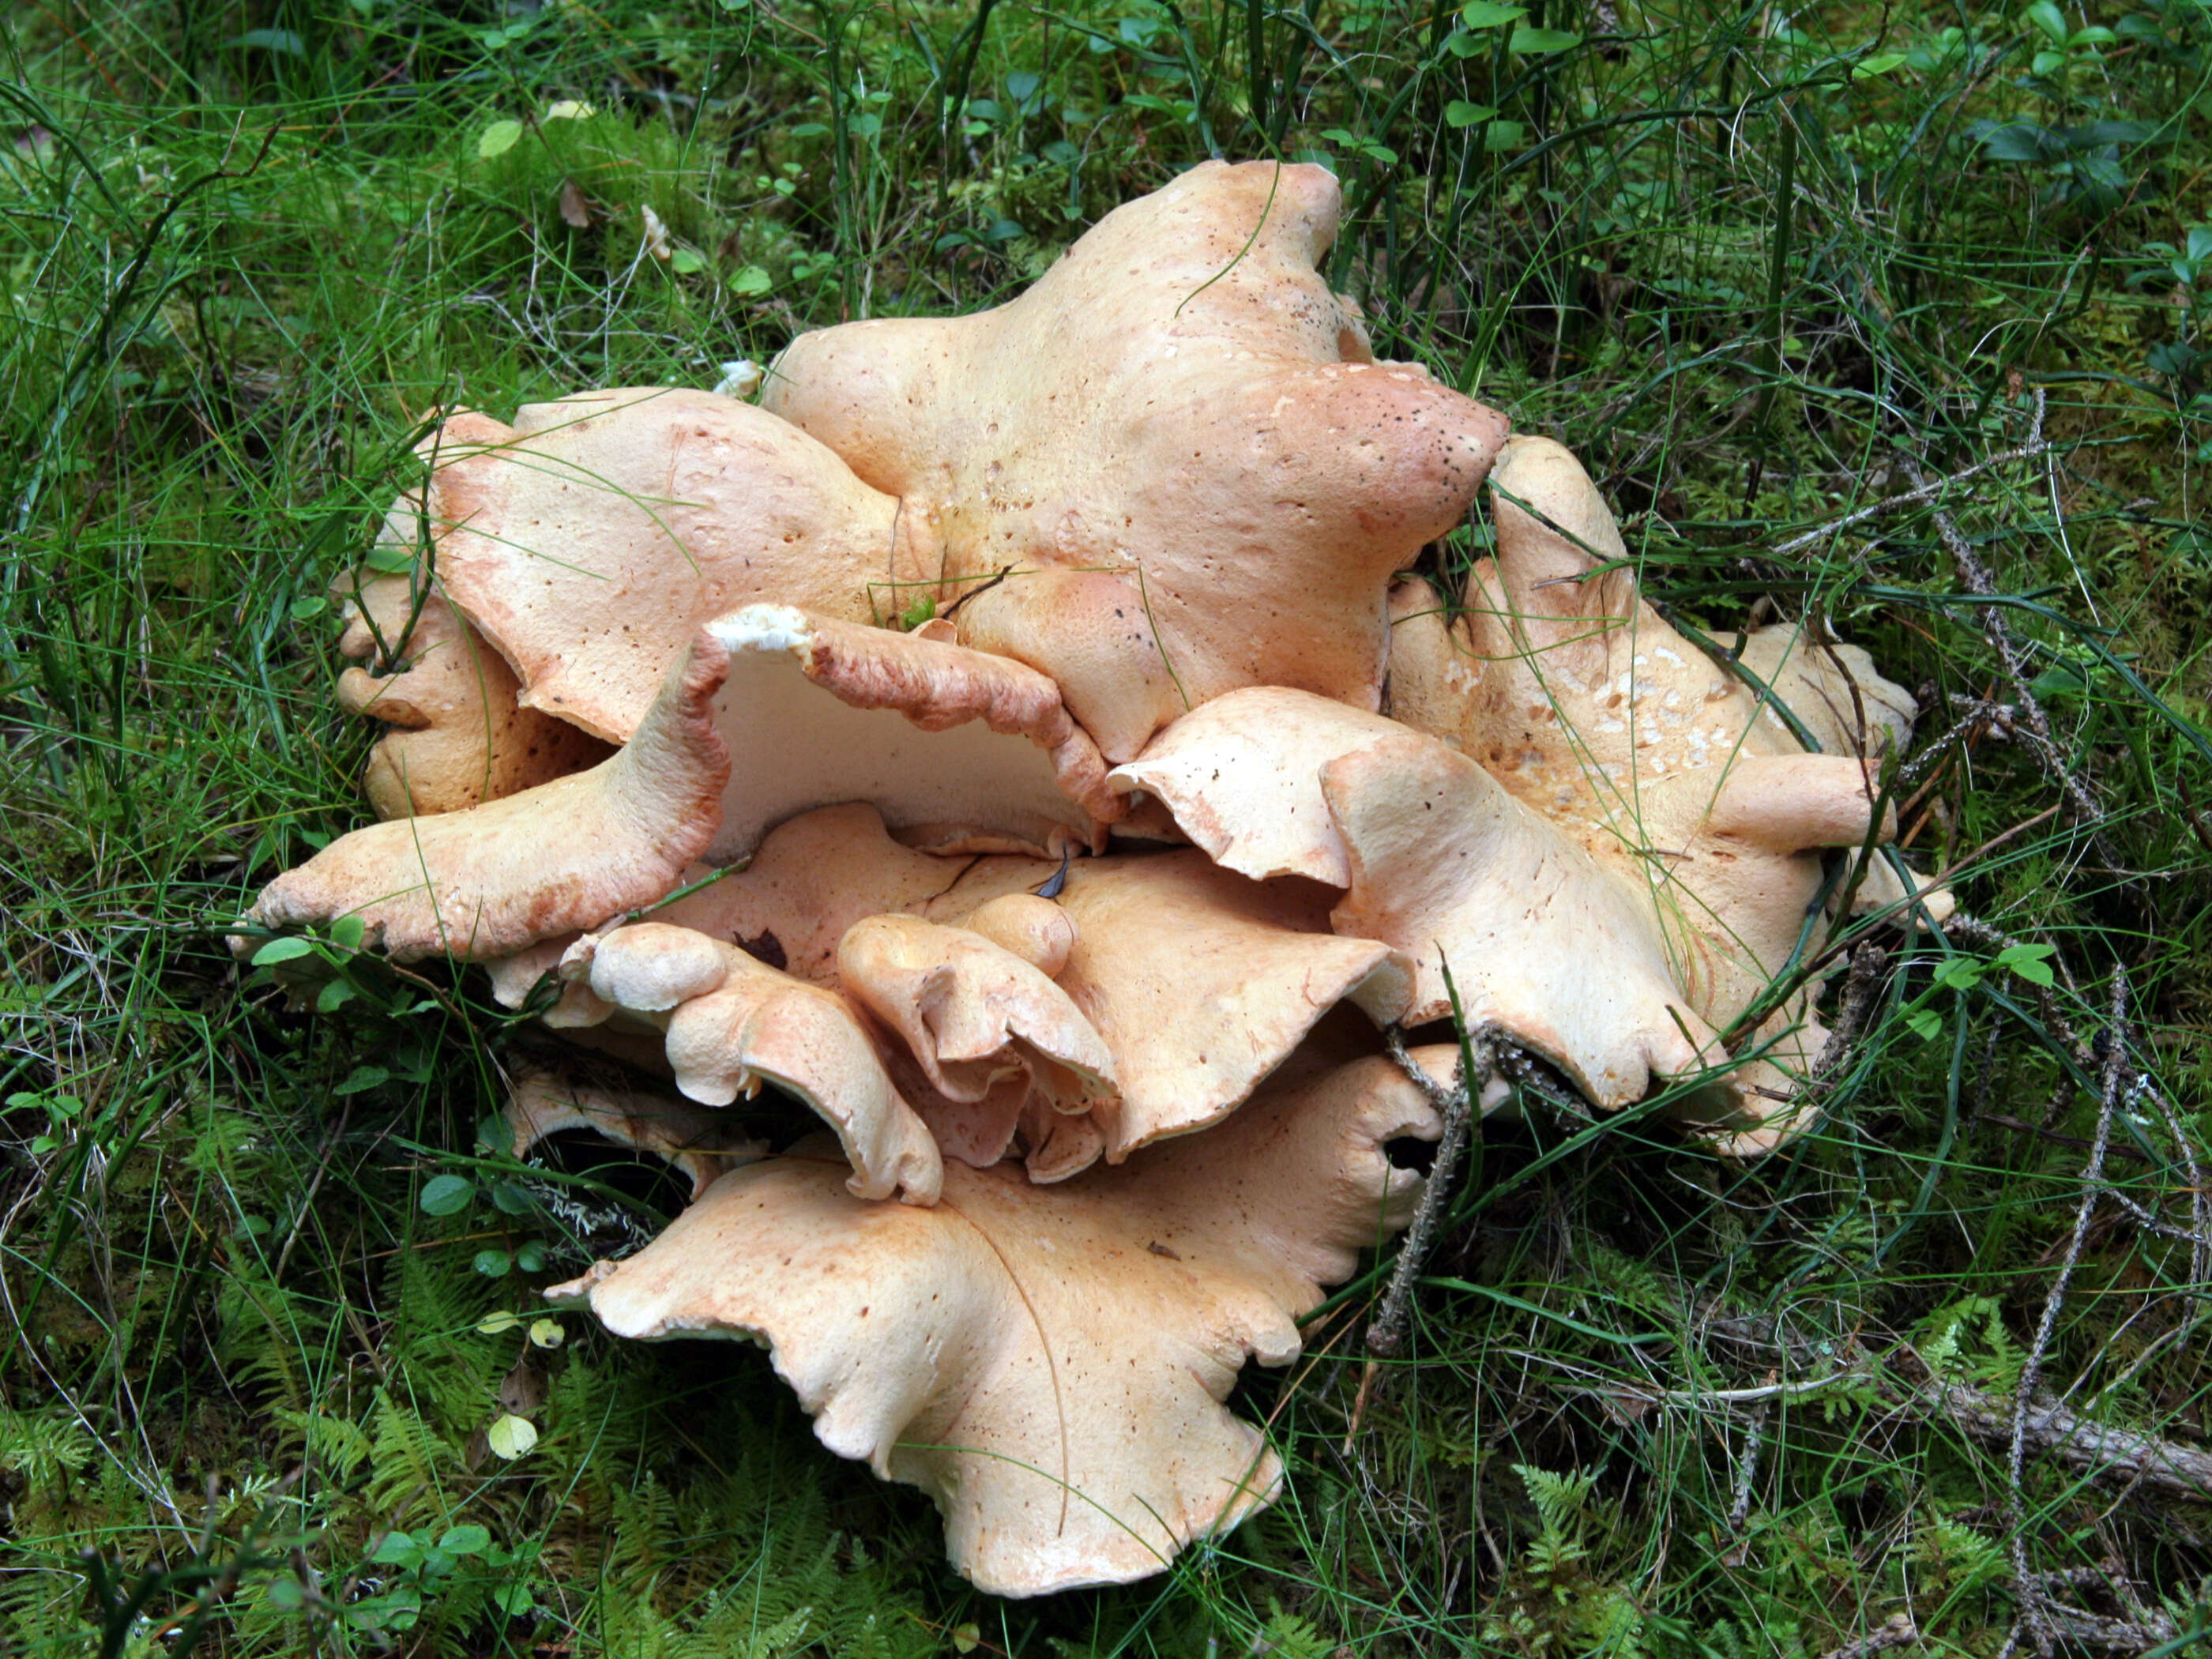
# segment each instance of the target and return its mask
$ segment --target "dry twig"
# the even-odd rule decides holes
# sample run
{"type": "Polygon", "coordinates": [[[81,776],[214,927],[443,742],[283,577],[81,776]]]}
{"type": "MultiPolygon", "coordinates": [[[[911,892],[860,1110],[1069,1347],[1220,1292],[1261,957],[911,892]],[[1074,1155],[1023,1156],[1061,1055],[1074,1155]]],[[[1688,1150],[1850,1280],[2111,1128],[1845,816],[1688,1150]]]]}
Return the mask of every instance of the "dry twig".
{"type": "Polygon", "coordinates": [[[1410,1321],[1413,1289],[1440,1228],[1450,1186],[1471,1130],[1475,1100],[1495,1069],[1492,1040],[1487,1031],[1469,1032],[1466,1042],[1476,1071],[1470,1076],[1464,1061],[1456,1068],[1452,1086],[1439,1085],[1411,1056],[1398,1030],[1392,1027],[1385,1035],[1389,1053],[1407,1077],[1421,1089],[1443,1118],[1443,1128],[1425,1188],[1413,1220],[1405,1234],[1380,1310],[1368,1328],[1364,1339],[1370,1355],[1390,1358],[1401,1352],[1410,1321]]]}

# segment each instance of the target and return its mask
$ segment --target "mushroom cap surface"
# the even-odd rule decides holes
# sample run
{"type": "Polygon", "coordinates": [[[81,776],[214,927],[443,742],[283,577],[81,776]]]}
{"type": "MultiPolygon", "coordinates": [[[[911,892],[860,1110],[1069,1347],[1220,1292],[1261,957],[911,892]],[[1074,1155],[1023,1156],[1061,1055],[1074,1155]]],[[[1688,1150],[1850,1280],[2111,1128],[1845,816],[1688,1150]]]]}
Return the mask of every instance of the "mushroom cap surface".
{"type": "Polygon", "coordinates": [[[520,687],[510,670],[434,588],[425,592],[406,575],[362,574],[334,585],[348,620],[339,652],[357,662],[338,678],[336,699],[347,713],[378,720],[387,728],[371,750],[362,779],[362,790],[380,818],[459,811],[586,769],[607,757],[605,745],[571,726],[519,705],[520,687]],[[384,651],[397,653],[397,661],[380,660],[384,651]]]}
{"type": "Polygon", "coordinates": [[[511,956],[554,935],[589,927],[668,894],[690,861],[706,852],[719,824],[730,758],[714,725],[714,696],[728,673],[728,654],[703,638],[669,678],[650,715],[630,742],[592,769],[461,811],[376,823],[343,836],[264,888],[247,913],[247,921],[276,929],[307,927],[356,915],[367,924],[366,939],[401,961],[441,953],[474,962],[511,956]]]}
{"type": "Polygon", "coordinates": [[[646,921],[580,939],[564,963],[563,972],[587,973],[592,993],[612,1010],[644,1017],[663,1031],[667,1060],[680,1093],[707,1106],[726,1106],[768,1081],[796,1097],[834,1130],[849,1168],[850,1189],[866,1200],[898,1195],[914,1205],[935,1203],[942,1178],[937,1144],[886,1072],[867,1029],[852,1006],[834,992],[791,978],[737,947],[669,924],[646,921]]]}
{"type": "Polygon", "coordinates": [[[512,427],[476,412],[457,413],[417,448],[434,465],[426,494],[438,574],[448,596],[511,664],[523,687],[522,702],[613,743],[627,741],[701,624],[747,604],[766,601],[803,606],[828,617],[865,623],[900,609],[895,595],[935,573],[935,562],[891,498],[866,487],[823,444],[777,416],[733,398],[684,388],[622,387],[522,407],[512,427]]]}
{"type": "MultiPolygon", "coordinates": [[[[1766,666],[1765,692],[1688,641],[1639,595],[1631,558],[1601,496],[1571,454],[1547,439],[1509,440],[1492,477],[1498,552],[1471,569],[1460,614],[1449,617],[1424,584],[1403,583],[1393,594],[1392,712],[1456,748],[1631,885],[1645,891],[1663,932],[1674,979],[1711,1025],[1728,1027],[1793,963],[1827,877],[1823,854],[1885,841],[1893,830],[1869,758],[1908,733],[1911,697],[1876,674],[1862,652],[1810,645],[1791,630],[1753,635],[1743,659],[1766,666]],[[1810,754],[1768,700],[1784,696],[1824,750],[1810,754]]],[[[1820,1046],[1813,983],[1789,1000],[1786,1041],[1769,1020],[1747,1040],[1768,1043],[1769,1059],[1747,1066],[1729,1086],[1741,1115],[1753,1119],[1791,1115],[1770,1098],[1820,1046]]],[[[1877,862],[1861,888],[1859,908],[1903,900],[1904,884],[1877,862]]],[[[1948,898],[1929,892],[1921,901],[1940,915],[1948,898]]]]}
{"type": "Polygon", "coordinates": [[[1356,309],[1331,293],[1316,267],[1336,231],[1341,203],[1334,177],[1317,166],[1206,162],[1105,216],[1027,292],[1002,307],[965,318],[855,322],[799,337],[774,366],[763,404],[821,438],[873,487],[898,496],[942,550],[940,602],[951,606],[962,641],[1043,668],[1109,759],[1130,759],[1159,726],[1236,686],[1276,683],[1372,708],[1388,647],[1384,592],[1390,573],[1462,518],[1506,431],[1504,418],[1407,364],[1374,362],[1356,309]]]}
{"type": "Polygon", "coordinates": [[[507,957],[562,932],[581,930],[667,896],[695,858],[726,863],[750,854],[770,825],[825,803],[867,799],[904,830],[951,849],[973,843],[1037,850],[1103,843],[1103,822],[1124,810],[1091,742],[1070,720],[1051,683],[1034,670],[949,644],[813,617],[787,607],[757,605],[702,627],[629,742],[598,767],[471,809],[355,830],[269,884],[247,919],[278,928],[362,915],[388,952],[402,960],[441,951],[474,961],[507,957]]]}
{"type": "Polygon", "coordinates": [[[1440,1127],[1425,1097],[1389,1060],[1370,1059],[1270,1091],[1218,1129],[1150,1149],[1121,1170],[1096,1166],[1054,1187],[1034,1186],[1018,1167],[946,1168],[943,1200],[931,1210],[856,1201],[832,1148],[807,1146],[726,1175],[642,1252],[547,1292],[583,1297],[611,1332],[630,1337],[715,1336],[763,1340],[830,1449],[929,1492],[942,1513],[953,1565],[986,1591],[1015,1596],[1135,1579],[1158,1571],[1188,1541],[1225,1529],[1277,1494],[1282,1468],[1263,1437],[1221,1406],[1246,1358],[1279,1366],[1299,1352],[1298,1318],[1356,1267],[1358,1252],[1406,1224],[1423,1179],[1389,1163],[1383,1144],[1401,1134],[1433,1139],[1440,1127]]]}
{"type": "Polygon", "coordinates": [[[1400,1018],[1413,989],[1413,965],[1387,942],[1337,936],[1328,925],[1329,890],[1296,879],[1258,883],[1215,866],[1199,850],[1087,858],[1067,864],[1014,854],[952,859],[919,853],[892,840],[875,810],[857,804],[800,817],[769,834],[752,865],[672,904],[662,915],[718,939],[772,939],[792,973],[829,987],[838,984],[837,943],[863,918],[900,914],[964,929],[970,917],[1004,915],[1008,898],[1030,898],[1055,878],[1073,940],[1054,982],[1103,1039],[1120,1097],[1095,1105],[1106,1157],[1117,1162],[1148,1142],[1204,1128],[1232,1113],[1335,1005],[1349,1001],[1378,1024],[1400,1018]]]}

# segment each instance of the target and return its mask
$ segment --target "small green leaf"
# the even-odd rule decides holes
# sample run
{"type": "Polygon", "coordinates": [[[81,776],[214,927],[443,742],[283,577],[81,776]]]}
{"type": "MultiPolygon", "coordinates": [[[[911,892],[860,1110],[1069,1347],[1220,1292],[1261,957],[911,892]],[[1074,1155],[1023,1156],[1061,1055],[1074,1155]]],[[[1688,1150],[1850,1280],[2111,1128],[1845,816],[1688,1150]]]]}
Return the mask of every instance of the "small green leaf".
{"type": "Polygon", "coordinates": [[[419,1565],[422,1559],[422,1547],[408,1532],[395,1529],[387,1534],[370,1559],[374,1564],[410,1567],[419,1565]]]}
{"type": "Polygon", "coordinates": [[[2069,38],[2068,24],[2060,8],[2051,0],[2038,0],[2027,7],[2024,15],[2025,21],[2045,34],[2053,44],[2064,45],[2069,38]]]}
{"type": "Polygon", "coordinates": [[[2021,943],[2011,945],[2000,951],[1996,959],[1999,965],[2008,969],[2021,978],[2034,985],[2048,988],[2055,983],[2054,972],[2046,960],[2056,954],[2056,947],[2049,945],[2021,943]]]}
{"type": "MultiPolygon", "coordinates": [[[[501,1613],[512,1617],[534,1611],[535,1604],[530,1587],[523,1583],[507,1583],[500,1586],[492,1591],[490,1599],[501,1613]]],[[[749,0],[721,0],[726,8],[736,9],[736,4],[750,4],[749,0]]]]}
{"type": "Polygon", "coordinates": [[[1443,49],[1453,57],[1462,59],[1472,58],[1491,49],[1492,43],[1480,37],[1477,33],[1463,30],[1456,30],[1446,37],[1443,49]]]}
{"type": "Polygon", "coordinates": [[[747,265],[739,270],[732,279],[729,285],[732,292],[740,296],[751,297],[769,294],[774,287],[773,280],[768,270],[759,265],[747,265]]]}
{"type": "Polygon", "coordinates": [[[480,159],[493,159],[511,150],[522,137],[524,129],[520,120],[502,119],[491,124],[479,138],[476,151],[480,159]]]}
{"type": "Polygon", "coordinates": [[[1498,112],[1494,106],[1455,100],[1447,104],[1444,113],[1447,125],[1453,129],[1464,129],[1490,119],[1498,112]]]}
{"type": "Polygon", "coordinates": [[[452,1174],[443,1174],[434,1177],[424,1185],[417,1201],[423,1212],[434,1216],[447,1216],[458,1213],[467,1206],[474,1194],[474,1184],[465,1177],[452,1174]]]}
{"type": "Polygon", "coordinates": [[[1933,1040],[1942,1033],[1942,1023],[1939,1016],[1931,1010],[1921,1009],[1910,1012],[1905,1017],[1908,1027],[1924,1042],[1933,1040]]]}
{"type": "MultiPolygon", "coordinates": [[[[535,1201],[526,1188],[514,1182],[502,1180],[493,1183],[490,1194],[495,1207],[503,1214],[518,1217],[531,1214],[535,1207],[535,1201]]],[[[511,1139],[501,1146],[502,1151],[512,1147],[511,1139]]],[[[495,1120],[503,1125],[504,1119],[495,1120]]]]}
{"type": "Polygon", "coordinates": [[[330,608],[328,599],[320,595],[305,595],[295,599],[288,609],[290,620],[296,624],[304,623],[321,615],[330,608]]]}
{"type": "Polygon", "coordinates": [[[2031,121],[2014,121],[2002,123],[1984,121],[1969,124],[1968,133],[1983,145],[1988,156],[1996,161],[2024,165],[2046,162],[2061,158],[2068,149],[2065,141],[2061,136],[2031,121]]]}
{"type": "Polygon", "coordinates": [[[437,1547],[456,1555],[482,1554],[490,1544],[491,1537],[488,1529],[479,1524],[464,1523],[450,1528],[439,1539],[437,1547]]]}
{"type": "Polygon", "coordinates": [[[1528,27],[1516,27],[1508,43],[1508,52],[1517,54],[1547,54],[1566,51],[1579,44],[1582,38],[1579,34],[1570,31],[1528,27]]]}
{"type": "Polygon", "coordinates": [[[328,932],[331,941],[343,949],[356,950],[360,948],[365,936],[365,922],[363,918],[356,914],[339,917],[331,924],[328,932]]]}
{"type": "Polygon", "coordinates": [[[1862,60],[1853,66],[1852,79],[1856,80],[1875,77],[1889,74],[1907,62],[1907,54],[1892,52],[1874,55],[1862,60]]]}
{"type": "Polygon", "coordinates": [[[1526,7],[1519,4],[1491,3],[1491,0],[1470,0],[1469,3],[1462,7],[1459,15],[1462,25],[1467,29],[1480,30],[1497,28],[1517,21],[1526,13],[1526,7]]]}
{"type": "Polygon", "coordinates": [[[380,574],[405,574],[413,566],[416,559],[412,550],[394,543],[380,542],[373,546],[363,557],[363,567],[370,572],[380,574]]]}
{"type": "Polygon", "coordinates": [[[343,1080],[332,1089],[333,1095],[342,1097],[364,1092],[389,1080],[390,1073],[385,1067],[369,1064],[362,1064],[355,1066],[343,1080]]]}
{"type": "Polygon", "coordinates": [[[271,940],[258,949],[251,959],[251,965],[258,967],[272,965],[297,959],[313,953],[313,945],[309,939],[296,936],[289,936],[271,940]]]}
{"type": "Polygon", "coordinates": [[[535,1242],[529,1242],[520,1247],[515,1253],[515,1265],[521,1272],[533,1273],[543,1271],[544,1264],[544,1250],[542,1245],[535,1242]]]}
{"type": "Polygon", "coordinates": [[[487,1443],[495,1455],[506,1461],[512,1461],[527,1454],[538,1441],[538,1431],[527,1419],[510,1413],[501,1417],[492,1424],[487,1432],[487,1443]]]}
{"type": "Polygon", "coordinates": [[[1934,980],[1939,987],[1960,991],[1969,990],[1978,985],[1985,972],[1985,963],[1973,958],[1963,957],[1953,957],[1943,963],[1935,970],[1934,980]]]}
{"type": "Polygon", "coordinates": [[[679,247],[673,252],[671,262],[673,270],[679,275],[694,275],[705,269],[706,261],[699,253],[690,248],[679,247]]]}
{"type": "Polygon", "coordinates": [[[489,1315],[479,1322],[475,1328],[480,1334],[490,1335],[501,1334],[517,1328],[522,1322],[520,1316],[510,1311],[500,1310],[489,1315]]]}
{"type": "Polygon", "coordinates": [[[549,1317],[542,1317],[532,1322],[527,1336],[533,1346],[548,1350],[559,1347],[565,1340],[565,1329],[557,1320],[549,1317]]]}
{"type": "Polygon", "coordinates": [[[473,1260],[474,1271],[487,1277],[498,1278],[505,1276],[514,1268],[514,1259],[507,1250],[495,1248],[487,1248],[477,1252],[473,1260]]]}
{"type": "Polygon", "coordinates": [[[325,984],[317,994],[314,1007],[319,1014],[327,1015],[334,1012],[345,1003],[354,999],[357,994],[354,987],[344,980],[337,979],[325,984]]]}

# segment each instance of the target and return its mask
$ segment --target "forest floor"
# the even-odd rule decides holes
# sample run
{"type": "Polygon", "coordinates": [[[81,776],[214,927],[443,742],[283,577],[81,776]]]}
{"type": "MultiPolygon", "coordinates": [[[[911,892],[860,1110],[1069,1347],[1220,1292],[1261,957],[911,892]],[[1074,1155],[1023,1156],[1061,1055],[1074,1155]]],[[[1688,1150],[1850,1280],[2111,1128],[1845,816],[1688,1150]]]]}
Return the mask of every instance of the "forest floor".
{"type": "MultiPolygon", "coordinates": [[[[1840,1655],[2212,1651],[2212,17],[2202,0],[1783,8],[1566,0],[1432,10],[1396,0],[1066,0],[1063,5],[680,0],[38,0],[0,21],[0,1654],[517,1654],[1840,1655]],[[335,706],[332,579],[363,555],[433,409],[515,405],[600,384],[704,386],[824,321],[972,311],[1016,293],[1103,212],[1209,155],[1323,161],[1348,203],[1330,277],[1364,304],[1376,343],[1573,447],[1616,505],[1648,594],[1717,635],[1759,617],[1812,618],[1869,649],[1924,710],[1899,780],[1903,840],[1973,921],[1884,946],[1818,1132],[1765,1163],[1718,1162],[1644,1115],[1492,1122],[1427,1272],[1407,1355],[1370,1372],[1357,1336],[1370,1273],[1315,1323],[1309,1361],[1239,1386],[1291,1469],[1279,1507],[1145,1585],[1005,1603],[951,1576],[930,1505],[825,1454],[762,1356],[717,1345],[623,1346],[574,1318],[532,1330],[534,1290],[582,1257],[477,1140],[520,1029],[465,975],[360,971],[307,1012],[223,949],[225,926],[271,875],[366,817],[356,786],[371,732],[335,706]],[[487,1430],[519,1416],[536,1445],[502,1458],[487,1430]]],[[[1427,556],[1449,574],[1481,545],[1479,521],[1427,556]]]]}

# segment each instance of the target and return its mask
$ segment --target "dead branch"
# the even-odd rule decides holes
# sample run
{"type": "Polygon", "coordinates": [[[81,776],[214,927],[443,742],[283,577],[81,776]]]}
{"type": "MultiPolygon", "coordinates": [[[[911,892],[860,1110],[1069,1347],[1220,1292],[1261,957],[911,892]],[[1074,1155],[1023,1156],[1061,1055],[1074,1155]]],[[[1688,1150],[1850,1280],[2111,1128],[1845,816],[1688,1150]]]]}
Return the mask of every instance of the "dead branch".
{"type": "Polygon", "coordinates": [[[1467,1053],[1474,1061],[1472,1074],[1463,1061],[1457,1068],[1450,1088],[1438,1085],[1411,1056],[1395,1026],[1385,1032],[1389,1052],[1407,1076],[1419,1087],[1443,1118],[1443,1128],[1426,1185],[1414,1218],[1403,1239],[1380,1310],[1364,1334],[1370,1354],[1387,1358],[1401,1352],[1409,1325],[1413,1287],[1441,1225],[1449,1188],[1469,1135],[1476,1100],[1496,1069],[1488,1032],[1468,1033],[1467,1053]]]}
{"type": "Polygon", "coordinates": [[[1870,1659],[1871,1656],[1920,1642],[1921,1635],[1910,1614],[1900,1613],[1893,1615],[1879,1628],[1865,1636],[1831,1650],[1823,1659],[1870,1659]]]}

